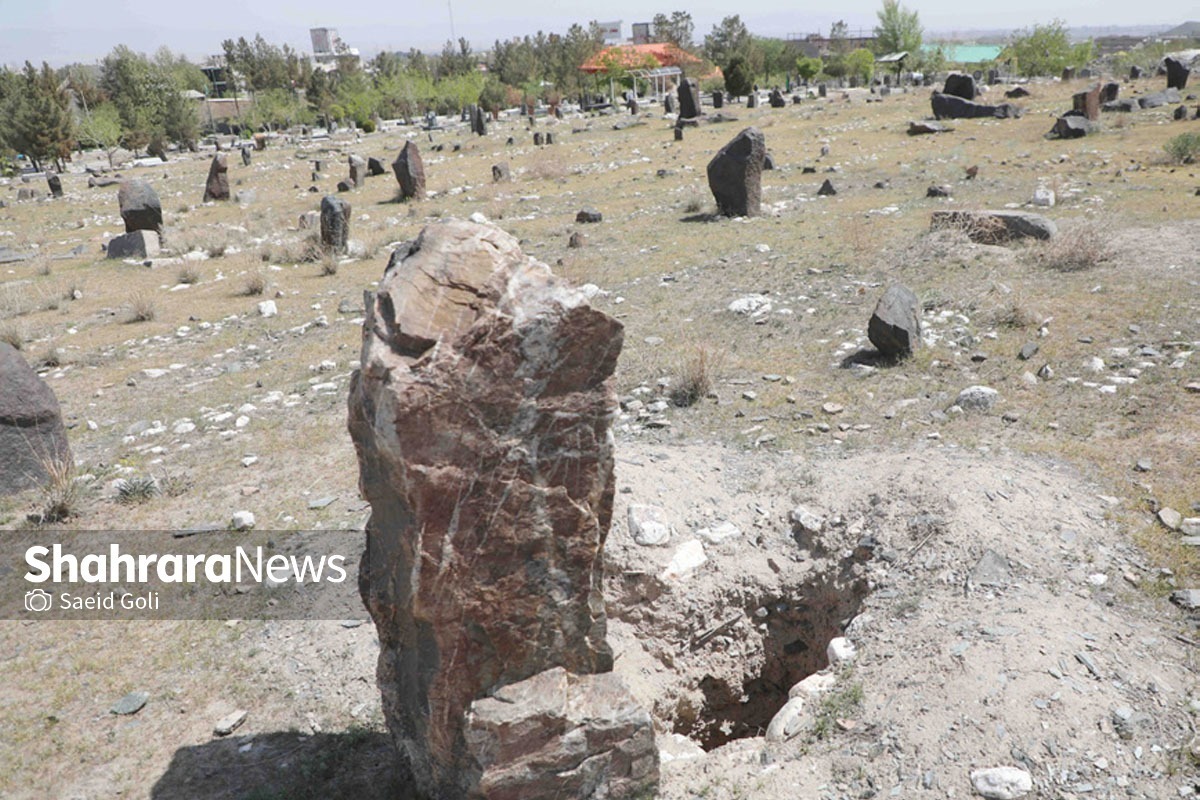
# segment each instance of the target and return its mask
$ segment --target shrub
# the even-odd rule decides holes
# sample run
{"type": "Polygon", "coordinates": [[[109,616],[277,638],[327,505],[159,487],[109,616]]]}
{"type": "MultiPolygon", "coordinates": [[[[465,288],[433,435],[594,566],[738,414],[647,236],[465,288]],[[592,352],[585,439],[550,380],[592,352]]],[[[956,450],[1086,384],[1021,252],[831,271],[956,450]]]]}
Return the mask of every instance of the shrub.
{"type": "Polygon", "coordinates": [[[1183,164],[1189,164],[1195,162],[1200,155],[1200,133],[1194,132],[1187,132],[1174,137],[1165,144],[1164,148],[1174,163],[1183,164]]]}
{"type": "Polygon", "coordinates": [[[199,271],[193,266],[186,266],[181,268],[177,276],[177,282],[180,284],[192,285],[200,282],[201,278],[199,271]]]}
{"type": "Polygon", "coordinates": [[[136,476],[131,478],[119,480],[116,485],[117,494],[116,499],[118,503],[129,505],[144,503],[159,493],[159,488],[155,480],[148,476],[136,476]]]}

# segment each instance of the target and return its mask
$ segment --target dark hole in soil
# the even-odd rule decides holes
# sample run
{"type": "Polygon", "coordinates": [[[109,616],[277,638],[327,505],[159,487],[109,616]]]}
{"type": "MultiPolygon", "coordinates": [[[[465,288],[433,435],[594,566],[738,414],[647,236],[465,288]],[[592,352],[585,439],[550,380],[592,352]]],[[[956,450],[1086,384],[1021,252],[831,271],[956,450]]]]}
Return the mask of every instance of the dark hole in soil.
{"type": "Polygon", "coordinates": [[[678,721],[674,730],[698,741],[705,750],[711,750],[734,740],[764,734],[771,720],[787,701],[790,688],[806,677],[828,666],[826,651],[829,641],[842,634],[847,624],[856,616],[867,591],[864,580],[845,583],[806,584],[789,597],[765,597],[754,607],[745,609],[748,620],[752,621],[754,633],[763,638],[764,662],[758,674],[747,674],[739,686],[708,676],[699,684],[706,700],[696,719],[678,721]],[[762,619],[754,613],[765,607],[769,613],[762,619]]]}

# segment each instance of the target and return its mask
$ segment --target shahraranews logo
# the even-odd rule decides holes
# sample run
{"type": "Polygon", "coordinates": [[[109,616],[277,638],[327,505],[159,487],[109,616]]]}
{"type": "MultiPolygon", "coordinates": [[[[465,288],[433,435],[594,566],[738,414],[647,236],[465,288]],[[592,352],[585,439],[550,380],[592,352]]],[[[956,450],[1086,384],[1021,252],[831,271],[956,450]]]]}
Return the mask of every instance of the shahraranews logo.
{"type": "Polygon", "coordinates": [[[342,583],[347,577],[343,555],[321,556],[315,559],[310,554],[301,558],[279,554],[265,556],[263,547],[259,546],[250,551],[239,545],[233,553],[201,554],[122,554],[119,544],[112,543],[107,554],[88,554],[80,556],[64,552],[60,543],[49,547],[38,545],[27,548],[25,559],[31,570],[24,575],[25,580],[32,583],[148,583],[155,581],[171,584],[195,583],[201,578],[212,583],[242,583],[245,576],[258,583],[269,581],[275,584],[317,582],[342,583]]]}

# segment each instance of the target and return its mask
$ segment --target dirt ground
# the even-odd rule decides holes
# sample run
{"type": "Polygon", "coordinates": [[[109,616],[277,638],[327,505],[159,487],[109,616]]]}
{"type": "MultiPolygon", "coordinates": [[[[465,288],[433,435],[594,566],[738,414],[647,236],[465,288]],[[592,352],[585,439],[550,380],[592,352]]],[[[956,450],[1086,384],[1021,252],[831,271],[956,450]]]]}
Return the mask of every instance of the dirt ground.
{"type": "MultiPolygon", "coordinates": [[[[230,157],[233,188],[255,190],[248,203],[199,203],[211,150],[122,173],[149,179],[162,197],[170,251],[146,266],[104,260],[98,246],[121,229],[114,189],[88,189],[82,170],[65,176],[62,201],[14,202],[19,182],[0,189],[0,244],[35,257],[0,265],[0,333],[17,343],[59,396],[85,488],[68,528],[154,530],[228,524],[234,511],[253,511],[259,530],[361,530],[367,514],[345,425],[346,384],[358,358],[363,290],[379,278],[391,249],[437,219],[480,213],[521,238],[525,250],[594,293],[592,302],[627,325],[618,379],[618,503],[606,555],[606,590],[617,670],[655,715],[663,736],[663,798],[972,797],[972,770],[1013,765],[1031,773],[1035,797],[1188,797],[1200,793],[1198,621],[1167,601],[1173,589],[1197,586],[1200,557],[1153,516],[1163,506],[1193,517],[1200,499],[1199,373],[1200,254],[1195,167],[1167,163],[1161,145],[1199,122],[1170,122],[1170,108],[1106,117],[1101,134],[1065,143],[1043,136],[1083,82],[1033,84],[1022,120],[959,120],[951,133],[909,138],[906,122],[928,114],[928,93],[834,95],[783,109],[726,109],[737,121],[689,128],[680,144],[653,107],[630,128],[627,116],[538,121],[559,143],[536,149],[523,122],[503,121],[482,141],[457,128],[419,135],[433,196],[422,203],[397,204],[390,174],[351,193],[353,254],[342,261],[304,261],[309,235],[296,221],[343,177],[348,153],[394,158],[405,131],[316,142],[276,140],[247,167],[230,157]],[[927,232],[931,210],[1026,206],[1037,185],[1054,188],[1062,245],[990,247],[927,232]],[[765,174],[763,218],[714,219],[703,167],[718,147],[750,123],[762,128],[778,168],[765,174]],[[899,365],[867,358],[866,319],[890,282],[906,282],[922,300],[925,347],[899,365]],[[664,547],[636,545],[627,526],[630,505],[660,506],[676,531],[664,547]],[[826,690],[799,704],[787,736],[765,735],[795,684],[814,672],[826,690]],[[946,413],[960,390],[976,383],[996,388],[1001,402],[983,415],[946,413]],[[686,409],[668,399],[703,354],[711,392],[686,409]],[[114,480],[153,477],[160,491],[135,505],[118,502],[114,480]],[[679,575],[669,562],[694,540],[707,560],[679,575]],[[839,635],[854,645],[854,658],[828,669],[825,648],[839,635]],[[602,224],[576,225],[574,213],[588,205],[603,211],[602,224]],[[509,161],[514,182],[492,184],[490,166],[509,161]],[[308,192],[313,158],[324,161],[318,193],[308,192]],[[926,198],[928,184],[951,184],[950,200],[926,198]],[[758,310],[736,314],[729,305],[750,296],[758,310]],[[270,298],[279,314],[261,317],[257,304],[270,298]],[[827,176],[839,195],[815,197],[827,176]]],[[[197,620],[101,623],[0,621],[0,798],[404,798],[374,683],[375,631],[362,618],[313,622],[197,620]],[[138,714],[118,717],[108,709],[130,691],[149,695],[138,714]],[[233,736],[214,737],[213,724],[238,708],[249,713],[233,736]]],[[[45,501],[37,493],[0,500],[0,526],[26,529],[45,501]]],[[[1159,88],[1151,79],[1122,85],[1122,95],[1159,88]]]]}

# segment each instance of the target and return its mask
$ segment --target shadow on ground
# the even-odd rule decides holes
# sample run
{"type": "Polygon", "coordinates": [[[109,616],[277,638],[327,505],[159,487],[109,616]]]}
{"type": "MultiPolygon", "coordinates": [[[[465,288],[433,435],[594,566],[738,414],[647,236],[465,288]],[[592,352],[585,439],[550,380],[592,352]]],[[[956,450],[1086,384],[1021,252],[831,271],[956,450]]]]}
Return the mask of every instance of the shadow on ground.
{"type": "Polygon", "coordinates": [[[841,367],[845,369],[858,365],[862,365],[879,368],[895,366],[900,363],[901,359],[893,355],[886,355],[874,349],[864,348],[848,355],[841,361],[841,367]]]}
{"type": "Polygon", "coordinates": [[[165,774],[154,785],[149,796],[154,800],[337,800],[348,797],[357,800],[414,800],[406,774],[388,734],[364,730],[333,734],[302,735],[290,732],[277,732],[215,740],[201,745],[177,749],[165,774]],[[248,742],[252,747],[240,752],[248,742]]]}

